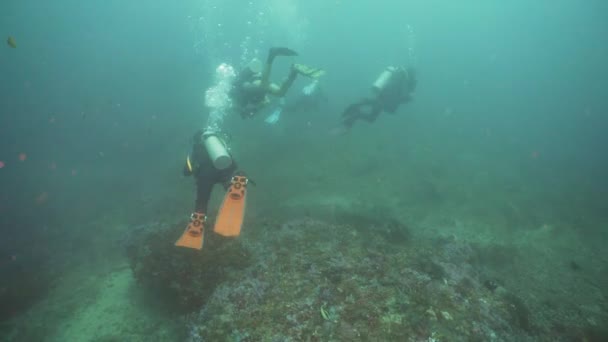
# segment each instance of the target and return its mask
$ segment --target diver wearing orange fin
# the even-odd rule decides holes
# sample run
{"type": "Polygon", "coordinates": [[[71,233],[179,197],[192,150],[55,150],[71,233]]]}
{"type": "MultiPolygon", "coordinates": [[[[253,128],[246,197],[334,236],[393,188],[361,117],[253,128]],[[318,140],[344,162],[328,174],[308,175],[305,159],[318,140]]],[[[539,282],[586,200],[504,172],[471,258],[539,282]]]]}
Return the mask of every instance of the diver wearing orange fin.
{"type": "Polygon", "coordinates": [[[222,140],[215,133],[199,131],[193,136],[193,145],[191,154],[187,158],[183,173],[187,176],[193,175],[196,181],[197,193],[195,205],[195,211],[191,216],[190,222],[182,235],[175,244],[177,246],[198,249],[202,249],[208,202],[214,185],[220,183],[228,190],[217,218],[214,232],[224,236],[239,236],[245,209],[247,179],[243,173],[236,173],[237,166],[222,140]]]}

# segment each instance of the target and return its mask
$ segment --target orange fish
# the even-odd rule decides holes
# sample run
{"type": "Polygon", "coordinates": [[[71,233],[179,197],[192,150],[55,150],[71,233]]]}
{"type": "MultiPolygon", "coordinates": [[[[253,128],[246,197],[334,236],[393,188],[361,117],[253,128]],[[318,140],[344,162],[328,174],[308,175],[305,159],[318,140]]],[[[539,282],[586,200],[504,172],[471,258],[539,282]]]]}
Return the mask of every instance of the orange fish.
{"type": "Polygon", "coordinates": [[[17,46],[15,39],[11,36],[9,36],[7,40],[7,44],[12,48],[16,48],[17,46]]]}

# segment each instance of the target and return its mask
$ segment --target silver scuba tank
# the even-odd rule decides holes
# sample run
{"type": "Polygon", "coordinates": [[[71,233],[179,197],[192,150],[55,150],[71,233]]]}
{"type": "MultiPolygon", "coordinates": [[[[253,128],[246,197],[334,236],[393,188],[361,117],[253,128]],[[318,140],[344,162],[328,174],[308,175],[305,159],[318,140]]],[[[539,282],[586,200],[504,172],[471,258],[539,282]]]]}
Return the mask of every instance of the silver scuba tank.
{"type": "Polygon", "coordinates": [[[383,91],[391,82],[397,68],[390,66],[389,66],[381,73],[375,81],[372,86],[372,91],[379,93],[383,91]]]}
{"type": "Polygon", "coordinates": [[[215,168],[221,170],[228,168],[232,163],[232,159],[229,154],[224,143],[220,139],[218,136],[212,133],[208,133],[203,135],[203,139],[204,145],[215,168]]]}

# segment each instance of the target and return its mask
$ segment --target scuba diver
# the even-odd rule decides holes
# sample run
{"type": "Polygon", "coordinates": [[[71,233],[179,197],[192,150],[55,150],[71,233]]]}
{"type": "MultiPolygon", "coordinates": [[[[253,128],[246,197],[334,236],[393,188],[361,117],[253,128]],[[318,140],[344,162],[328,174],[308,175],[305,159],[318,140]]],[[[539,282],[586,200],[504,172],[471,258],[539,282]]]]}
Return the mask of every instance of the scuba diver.
{"type": "Polygon", "coordinates": [[[240,114],[242,118],[249,118],[254,116],[271,101],[268,95],[272,95],[281,98],[283,98],[296,79],[298,74],[315,79],[323,75],[324,71],[322,69],[314,68],[301,64],[292,64],[290,72],[286,80],[280,85],[270,82],[270,77],[273,61],[278,56],[298,56],[297,52],[285,47],[274,47],[269,49],[266,63],[262,69],[261,62],[257,59],[252,60],[239,74],[233,84],[233,88],[231,92],[231,98],[235,109],[240,114]]]}
{"type": "Polygon", "coordinates": [[[195,203],[195,209],[190,218],[190,222],[182,235],[174,245],[178,246],[197,249],[202,249],[206,219],[207,207],[214,184],[222,184],[227,191],[215,223],[214,232],[224,236],[233,237],[239,235],[244,216],[247,186],[249,181],[243,172],[237,172],[237,166],[222,140],[214,132],[204,132],[200,130],[194,134],[192,152],[187,157],[183,172],[185,176],[195,176],[197,195],[195,203]]]}
{"type": "Polygon", "coordinates": [[[411,67],[406,69],[401,67],[389,67],[381,73],[372,86],[373,96],[362,100],[348,106],[342,114],[342,131],[346,131],[352,127],[357,120],[363,120],[371,123],[375,121],[382,112],[395,113],[400,105],[411,101],[412,97],[411,95],[415,90],[417,82],[415,70],[411,67]]]}

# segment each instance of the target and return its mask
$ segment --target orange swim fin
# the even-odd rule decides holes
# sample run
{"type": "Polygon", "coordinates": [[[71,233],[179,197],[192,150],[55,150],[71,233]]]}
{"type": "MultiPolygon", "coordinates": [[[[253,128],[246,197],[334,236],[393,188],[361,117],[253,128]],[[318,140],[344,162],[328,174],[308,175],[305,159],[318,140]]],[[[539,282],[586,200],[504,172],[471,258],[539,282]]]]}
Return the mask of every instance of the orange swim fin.
{"type": "Polygon", "coordinates": [[[191,220],[187,227],[180,238],[179,238],[175,244],[175,246],[190,248],[201,250],[203,245],[204,235],[204,224],[206,219],[205,214],[196,212],[191,215],[191,220]]]}
{"type": "Polygon", "coordinates": [[[214,228],[214,232],[223,236],[232,237],[239,236],[244,217],[246,203],[246,199],[248,179],[244,176],[234,176],[232,179],[231,184],[226,194],[216,220],[214,228]]]}

